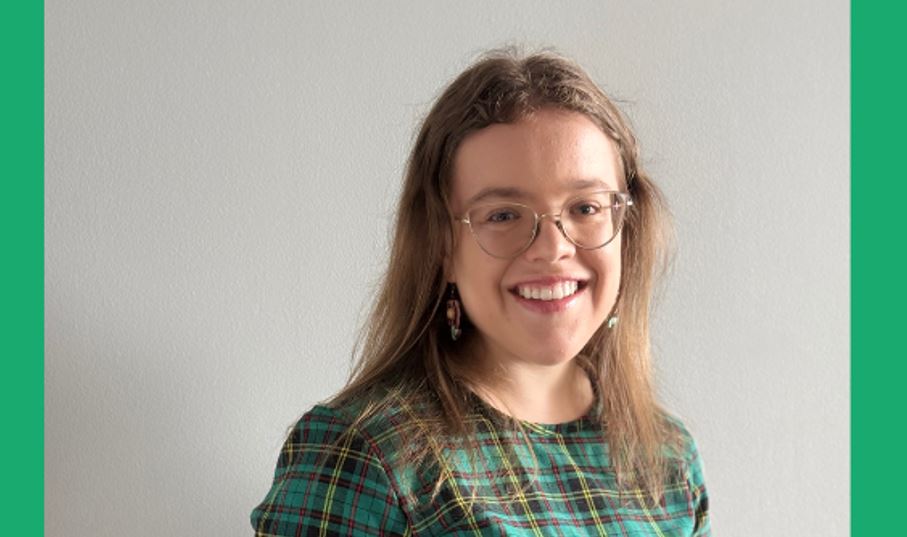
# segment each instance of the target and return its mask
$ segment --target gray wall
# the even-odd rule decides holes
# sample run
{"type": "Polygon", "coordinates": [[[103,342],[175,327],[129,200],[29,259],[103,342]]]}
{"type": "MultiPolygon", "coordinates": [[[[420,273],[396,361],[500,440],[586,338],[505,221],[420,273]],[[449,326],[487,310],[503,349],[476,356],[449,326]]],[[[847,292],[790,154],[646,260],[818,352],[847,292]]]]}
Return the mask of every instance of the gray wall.
{"type": "Polygon", "coordinates": [[[624,107],[638,131],[647,166],[668,193],[676,219],[679,255],[656,314],[654,343],[663,398],[693,429],[704,457],[717,535],[847,535],[849,522],[849,7],[847,1],[467,2],[159,2],[84,0],[46,2],[46,527],[48,536],[248,535],[248,512],[266,493],[285,429],[309,406],[340,388],[346,375],[353,339],[387,253],[388,230],[405,157],[419,119],[444,84],[483,49],[508,43],[555,47],[580,61],[624,107]]]}

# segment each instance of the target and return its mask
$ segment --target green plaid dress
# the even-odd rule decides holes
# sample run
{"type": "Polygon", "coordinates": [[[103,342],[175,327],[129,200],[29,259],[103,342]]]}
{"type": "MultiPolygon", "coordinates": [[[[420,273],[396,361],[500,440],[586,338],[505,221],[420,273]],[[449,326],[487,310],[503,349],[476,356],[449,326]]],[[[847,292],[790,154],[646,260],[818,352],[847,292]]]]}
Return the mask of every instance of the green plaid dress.
{"type": "Polygon", "coordinates": [[[286,440],[278,460],[272,488],[250,516],[256,536],[345,536],[352,535],[405,536],[483,536],[516,535],[539,536],[709,536],[708,500],[699,456],[694,442],[680,422],[672,418],[686,438],[686,453],[676,459],[662,504],[656,507],[644,503],[638,491],[618,491],[602,430],[594,421],[594,412],[575,421],[553,425],[522,422],[530,438],[535,459],[521,443],[513,443],[512,433],[500,431],[500,413],[482,402],[469,417],[478,427],[482,456],[472,465],[463,453],[454,453],[451,461],[429,476],[415,471],[400,471],[390,464],[397,450],[400,428],[412,426],[413,412],[387,412],[345,435],[350,423],[340,411],[319,405],[304,415],[286,440]],[[513,472],[502,472],[510,460],[517,460],[530,469],[538,465],[534,480],[509,502],[498,499],[521,488],[513,472]],[[439,471],[445,476],[438,495],[431,499],[439,471]],[[482,492],[473,502],[469,496],[477,485],[482,492]],[[503,456],[508,447],[517,458],[503,456]]]}

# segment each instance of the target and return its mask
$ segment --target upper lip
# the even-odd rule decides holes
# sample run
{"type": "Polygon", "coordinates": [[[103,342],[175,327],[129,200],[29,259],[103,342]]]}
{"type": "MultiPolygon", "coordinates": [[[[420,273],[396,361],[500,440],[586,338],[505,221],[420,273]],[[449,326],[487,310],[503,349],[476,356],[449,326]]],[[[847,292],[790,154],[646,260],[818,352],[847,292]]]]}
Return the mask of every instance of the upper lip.
{"type": "Polygon", "coordinates": [[[510,288],[510,290],[515,290],[520,287],[533,286],[550,286],[558,283],[576,281],[583,284],[587,279],[581,277],[562,275],[548,275],[546,276],[539,276],[524,280],[514,284],[510,288]]]}

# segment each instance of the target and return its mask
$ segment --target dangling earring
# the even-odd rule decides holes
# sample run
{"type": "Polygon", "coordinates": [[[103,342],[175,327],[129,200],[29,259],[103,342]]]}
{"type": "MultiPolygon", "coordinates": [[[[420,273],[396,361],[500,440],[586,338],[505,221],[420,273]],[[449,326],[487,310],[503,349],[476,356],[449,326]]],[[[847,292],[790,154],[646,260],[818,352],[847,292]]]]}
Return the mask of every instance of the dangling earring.
{"type": "Polygon", "coordinates": [[[612,307],[611,314],[607,320],[607,328],[612,331],[619,321],[618,310],[618,305],[620,297],[620,292],[615,299],[614,307],[612,307]]]}
{"type": "Polygon", "coordinates": [[[447,301],[447,307],[446,312],[447,318],[447,322],[450,328],[450,336],[452,341],[456,341],[462,333],[460,326],[461,320],[461,306],[456,294],[456,288],[455,284],[450,284],[450,297],[447,301]]]}

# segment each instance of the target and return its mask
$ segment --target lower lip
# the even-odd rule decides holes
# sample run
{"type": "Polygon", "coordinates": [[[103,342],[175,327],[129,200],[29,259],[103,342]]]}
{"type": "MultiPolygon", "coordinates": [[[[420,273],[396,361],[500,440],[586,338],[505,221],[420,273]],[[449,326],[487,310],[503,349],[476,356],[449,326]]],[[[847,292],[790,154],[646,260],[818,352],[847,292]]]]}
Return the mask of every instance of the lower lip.
{"type": "Polygon", "coordinates": [[[511,293],[521,305],[534,312],[549,314],[564,311],[571,307],[576,300],[585,290],[584,287],[571,295],[560,299],[543,301],[543,300],[527,299],[515,293],[511,293]]]}

